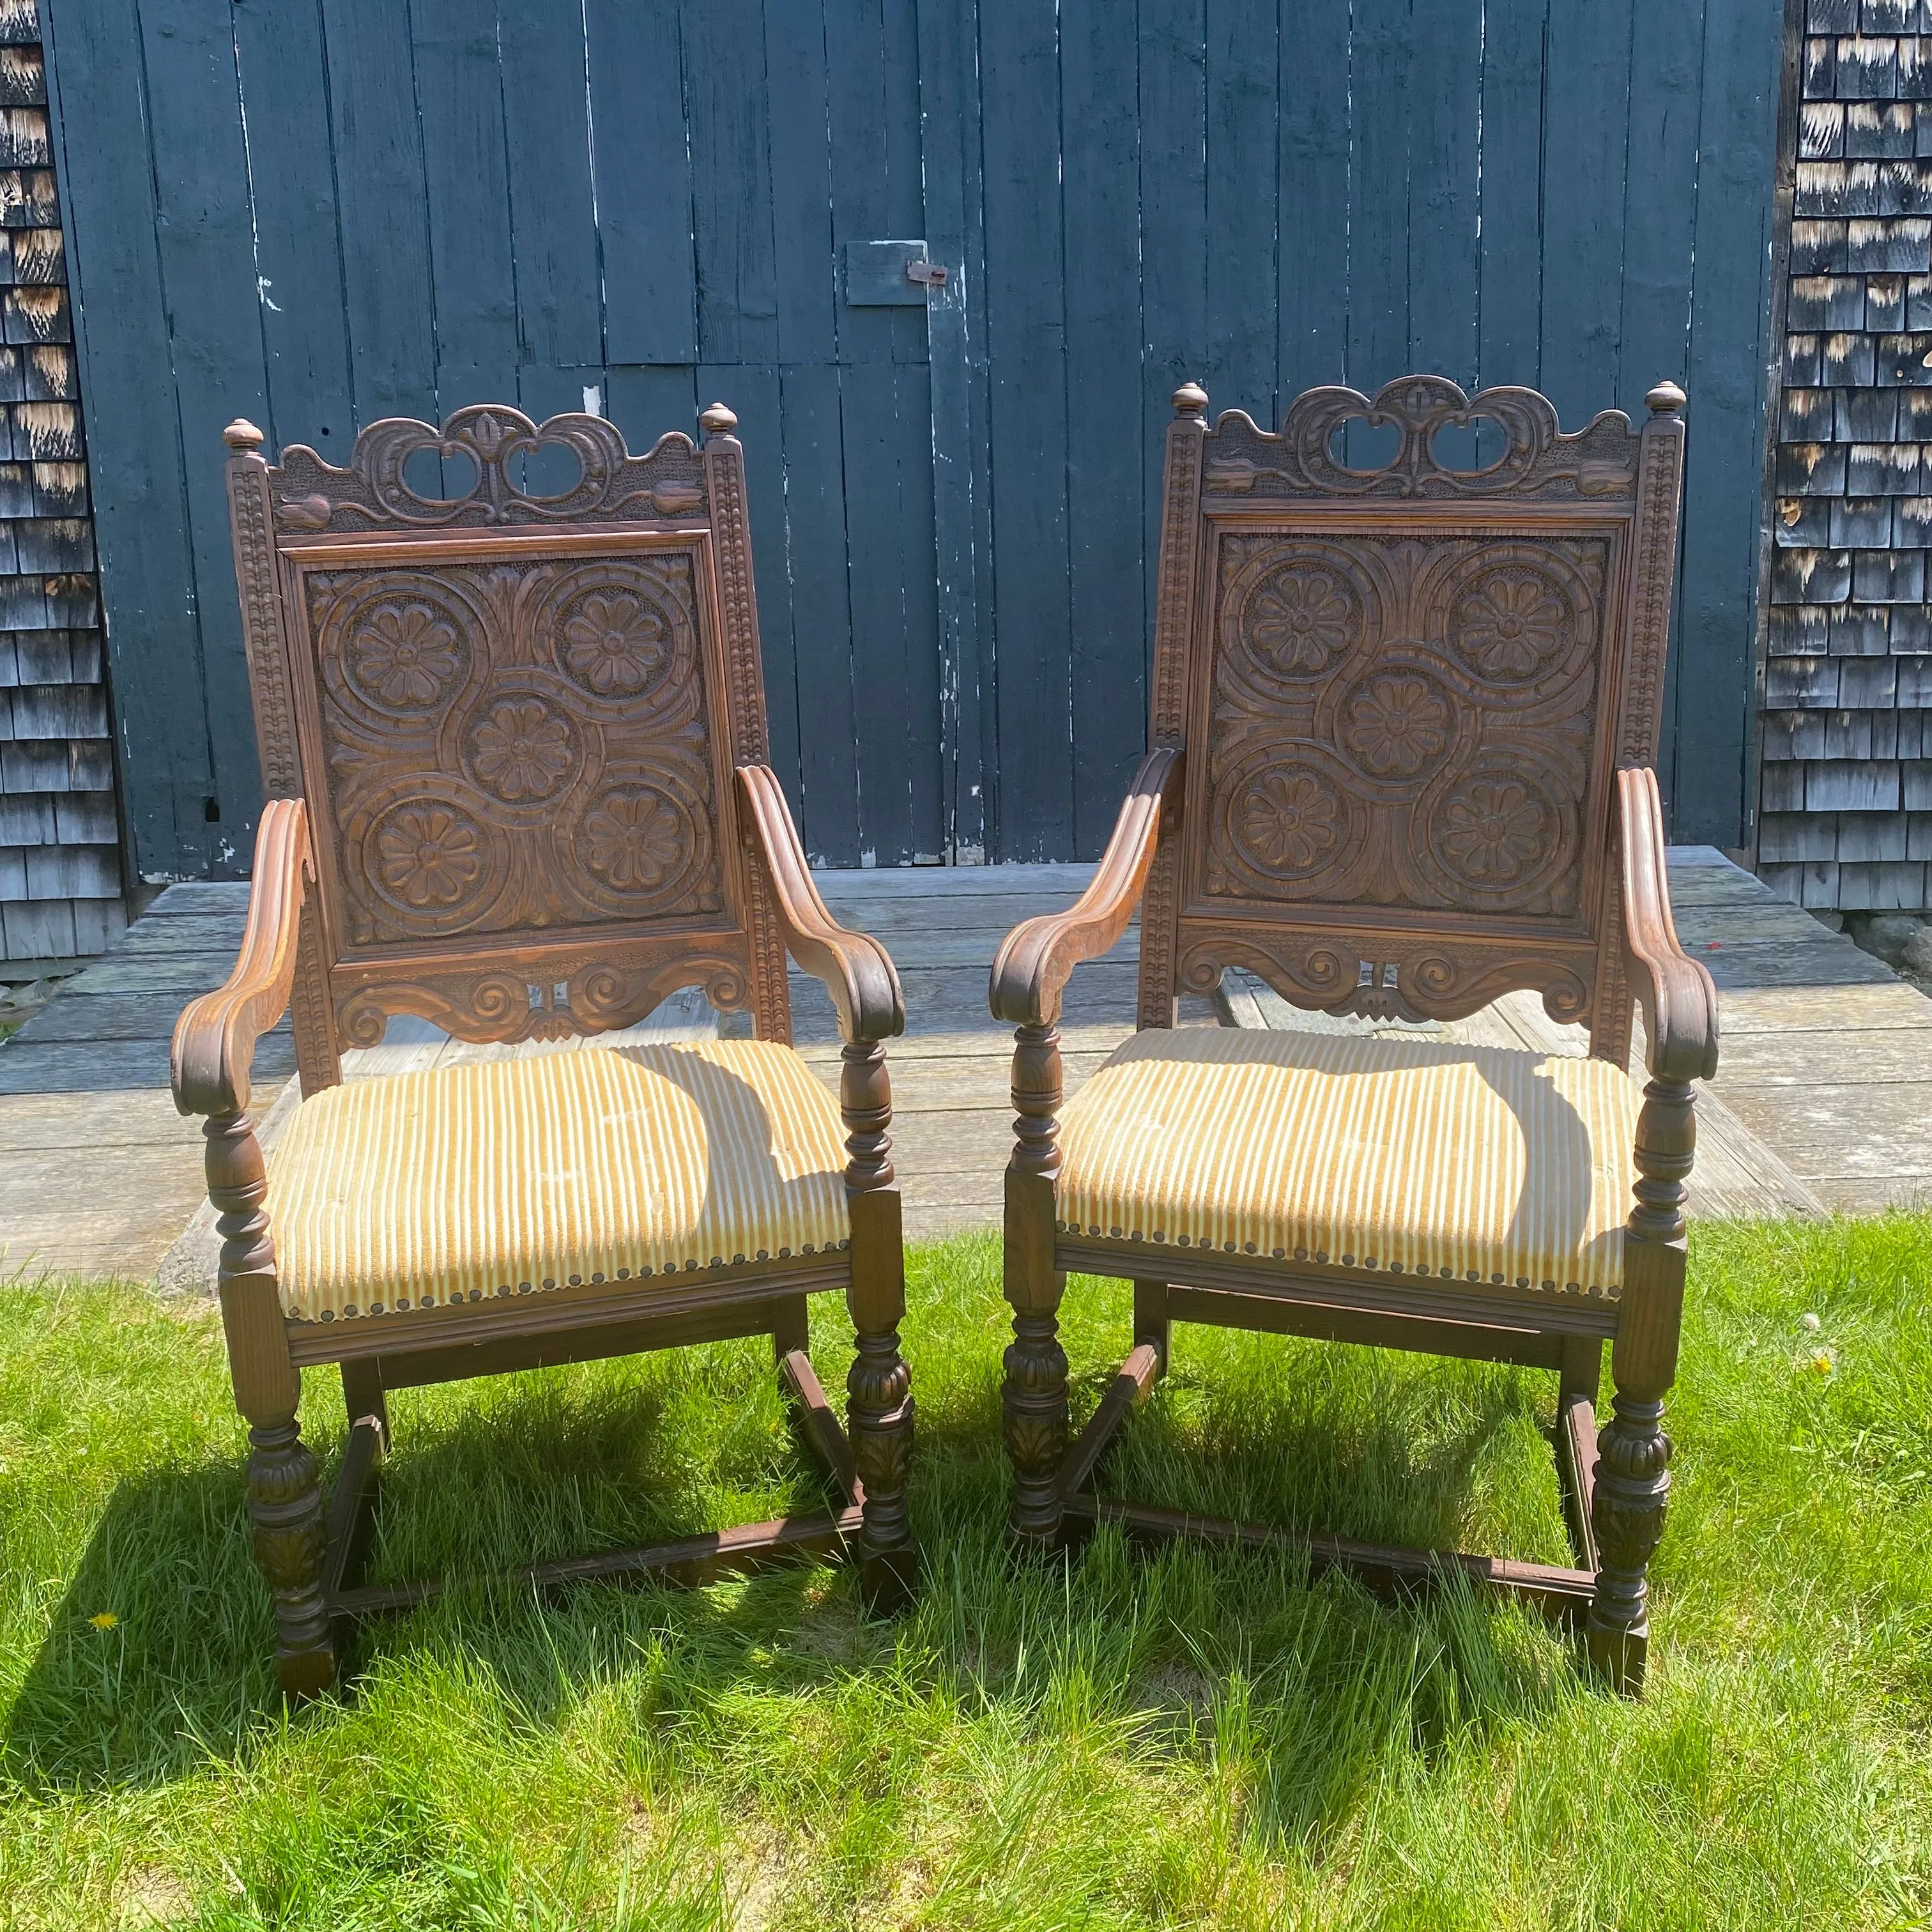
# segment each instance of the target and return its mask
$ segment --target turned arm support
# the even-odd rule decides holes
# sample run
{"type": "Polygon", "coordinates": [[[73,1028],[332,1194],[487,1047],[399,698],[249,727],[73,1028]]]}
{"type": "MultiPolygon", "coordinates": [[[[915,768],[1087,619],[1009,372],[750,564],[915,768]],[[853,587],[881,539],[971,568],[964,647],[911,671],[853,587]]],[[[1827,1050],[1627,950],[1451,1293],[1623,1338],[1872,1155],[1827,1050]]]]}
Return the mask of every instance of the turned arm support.
{"type": "Polygon", "coordinates": [[[737,766],[737,778],[757,856],[771,886],[776,916],[788,952],[802,968],[825,985],[836,1008],[842,1036],[849,1043],[876,1042],[902,1034],[905,1023],[903,996],[895,968],[884,947],[874,938],[842,929],[832,918],[817,891],[778,779],[766,766],[737,766]]]}
{"type": "Polygon", "coordinates": [[[1622,769],[1616,773],[1624,949],[1632,988],[1645,1018],[1647,1066],[1653,1078],[1676,1083],[1713,1077],[1717,1070],[1719,1012],[1715,988],[1707,969],[1684,952],[1676,933],[1669,898],[1661,808],[1654,774],[1648,766],[1622,769]]]}
{"type": "Polygon", "coordinates": [[[251,1064],[256,1043],[288,1009],[296,970],[305,883],[315,872],[305,804],[301,799],[278,799],[265,806],[258,830],[247,923],[236,964],[224,986],[190,1002],[181,1014],[172,1041],[172,1084],[176,1107],[184,1114],[225,1118],[243,1113],[249,1102],[251,1064]]]}
{"type": "Polygon", "coordinates": [[[1065,912],[1030,919],[1016,927],[1002,944],[991,971],[988,1002],[994,1016],[1019,1028],[1057,1025],[1064,990],[1075,965],[1106,952],[1116,943],[1132,918],[1155,854],[1163,797],[1178,782],[1183,755],[1180,747],[1164,746],[1148,752],[1136,771],[1106,849],[1090,884],[1076,904],[1065,912]]]}
{"type": "Polygon", "coordinates": [[[1684,1205],[1696,1149],[1694,1081],[1715,1073],[1718,1041],[1718,999],[1709,973],[1681,947],[1670,908],[1660,805],[1654,772],[1640,766],[1616,773],[1624,944],[1627,974],[1646,1020],[1648,1081],[1634,1136],[1636,1174],[1612,1364],[1618,1421],[1606,1432],[1598,1494],[1598,1538],[1609,1571],[1640,1579],[1648,1551],[1603,1514],[1616,1496],[1637,1494],[1630,1485],[1660,1472],[1669,1448],[1658,1426],[1662,1400],[1676,1374],[1686,1262],[1684,1205]]]}

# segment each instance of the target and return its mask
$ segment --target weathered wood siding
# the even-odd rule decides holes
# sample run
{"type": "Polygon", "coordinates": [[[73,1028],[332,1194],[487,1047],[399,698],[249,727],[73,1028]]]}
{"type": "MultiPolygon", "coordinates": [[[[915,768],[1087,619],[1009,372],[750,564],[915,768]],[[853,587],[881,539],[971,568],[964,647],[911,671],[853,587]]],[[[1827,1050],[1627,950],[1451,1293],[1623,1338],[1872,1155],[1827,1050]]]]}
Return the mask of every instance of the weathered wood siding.
{"type": "Polygon", "coordinates": [[[613,0],[49,1],[114,672],[124,716],[126,808],[144,872],[222,872],[245,863],[258,798],[219,480],[220,426],[236,413],[334,453],[374,418],[515,397],[535,416],[594,400],[635,440],[682,425],[715,396],[738,411],[748,453],[774,754],[814,854],[833,862],[1092,855],[1142,744],[1160,430],[1181,380],[1267,420],[1299,388],[1341,379],[1369,388],[1412,368],[1545,388],[1571,424],[1671,376],[1691,395],[1687,550],[1666,766],[1678,836],[1738,844],[1745,823],[1779,31],[1779,0],[613,0]],[[845,244],[922,238],[950,278],[929,311],[844,299],[845,244]]]}
{"type": "Polygon", "coordinates": [[[67,264],[51,158],[40,25],[33,0],[0,0],[0,959],[18,962],[98,953],[126,922],[83,440],[67,291],[67,264]]]}

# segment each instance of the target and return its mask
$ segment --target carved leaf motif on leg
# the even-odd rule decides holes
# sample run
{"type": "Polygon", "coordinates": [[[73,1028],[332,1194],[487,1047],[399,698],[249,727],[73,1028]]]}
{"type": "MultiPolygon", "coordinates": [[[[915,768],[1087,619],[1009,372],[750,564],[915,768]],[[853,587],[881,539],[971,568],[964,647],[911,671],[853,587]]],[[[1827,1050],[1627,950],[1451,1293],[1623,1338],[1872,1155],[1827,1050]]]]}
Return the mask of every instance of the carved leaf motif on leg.
{"type": "Polygon", "coordinates": [[[1057,1545],[1063,1521],[1058,1477],[1068,1442],[1067,1359],[1058,1340],[1056,1316],[1015,1314],[1015,1340],[1005,1352],[1006,1378],[1003,1390],[1003,1434],[1015,1474],[1011,1534],[1023,1544],[1045,1549],[1057,1545]]]}
{"type": "Polygon", "coordinates": [[[1613,1418],[1600,1434],[1592,1514],[1600,1564],[1589,1618],[1590,1655],[1620,1690],[1631,1694],[1641,1687],[1648,1634],[1648,1564],[1662,1539],[1670,1485],[1668,1466],[1672,1444],[1661,1426],[1662,1401],[1636,1400],[1618,1394],[1613,1400],[1613,1418]]]}
{"type": "Polygon", "coordinates": [[[914,1561],[906,1490],[914,1437],[914,1402],[910,1391],[910,1372],[900,1353],[897,1330],[859,1334],[859,1352],[848,1377],[848,1419],[855,1468],[864,1493],[860,1558],[860,1588],[869,1610],[889,1614],[904,1604],[914,1587],[914,1561]]]}
{"type": "Polygon", "coordinates": [[[300,1438],[298,1424],[292,1420],[284,1424],[251,1426],[248,1488],[254,1554],[272,1591],[278,1627],[278,1660],[285,1686],[298,1692],[325,1689],[334,1676],[328,1618],[320,1586],[325,1547],[324,1514],[314,1456],[300,1438]]]}

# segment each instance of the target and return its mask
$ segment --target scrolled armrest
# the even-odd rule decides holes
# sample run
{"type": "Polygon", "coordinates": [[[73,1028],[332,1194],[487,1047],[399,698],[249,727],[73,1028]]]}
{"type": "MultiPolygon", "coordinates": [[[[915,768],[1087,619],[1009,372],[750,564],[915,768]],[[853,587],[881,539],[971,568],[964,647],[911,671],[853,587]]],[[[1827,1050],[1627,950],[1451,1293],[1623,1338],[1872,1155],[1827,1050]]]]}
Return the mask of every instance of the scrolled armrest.
{"type": "Polygon", "coordinates": [[[1181,769],[1181,748],[1166,746],[1148,752],[1135,774],[1105,853],[1087,890],[1067,911],[1028,919],[1007,935],[990,972],[988,998],[993,1015],[1015,1025],[1044,1025],[1058,1022],[1064,989],[1075,965],[1108,951],[1119,938],[1133,916],[1155,854],[1164,796],[1181,769]]]}
{"type": "Polygon", "coordinates": [[[1718,1064],[1718,1007],[1714,984],[1705,966],[1685,953],[1676,935],[1670,903],[1660,802],[1654,772],[1647,766],[1622,769],[1616,774],[1622,887],[1623,941],[1634,992],[1646,1022],[1646,1064],[1653,1078],[1676,1082],[1713,1077],[1718,1064]]]}
{"type": "Polygon", "coordinates": [[[260,1037],[276,1024],[289,1005],[296,970],[305,881],[314,874],[305,802],[298,798],[268,801],[259,823],[247,924],[236,965],[224,986],[188,1003],[178,1021],[172,1041],[172,1084],[176,1108],[184,1114],[224,1117],[242,1112],[249,1103],[251,1058],[260,1037]]]}
{"type": "Polygon", "coordinates": [[[872,938],[843,929],[832,920],[816,890],[778,778],[766,766],[747,765],[736,768],[756,854],[772,889],[777,919],[788,951],[802,968],[825,985],[837,1010],[842,1035],[848,1042],[871,1042],[898,1036],[905,1028],[903,996],[896,970],[884,947],[872,938]]]}

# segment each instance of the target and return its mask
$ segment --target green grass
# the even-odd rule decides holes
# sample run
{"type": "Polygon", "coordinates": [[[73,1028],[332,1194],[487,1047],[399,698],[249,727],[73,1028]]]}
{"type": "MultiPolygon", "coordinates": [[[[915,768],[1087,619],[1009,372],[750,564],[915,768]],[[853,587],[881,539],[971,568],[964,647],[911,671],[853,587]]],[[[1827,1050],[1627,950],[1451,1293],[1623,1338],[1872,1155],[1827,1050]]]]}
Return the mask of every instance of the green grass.
{"type": "MultiPolygon", "coordinates": [[[[1603,1696],[1532,1617],[1459,1594],[1394,1608],[1285,1559],[1128,1552],[1105,1536],[1073,1564],[1016,1571],[1004,1557],[997,1390],[1006,1327],[991,1239],[920,1250],[905,1336],[921,1404],[914,1506],[926,1570],[922,1600],[896,1624],[864,1623],[844,1574],[803,1569],[693,1593],[590,1588],[544,1606],[509,1590],[471,1590],[359,1638],[346,1694],[289,1715],[273,1690],[269,1618],[247,1552],[236,1420],[215,1326],[164,1312],[136,1288],[0,1292],[0,1922],[68,1931],[164,1922],[213,1928],[1384,1926],[1633,1928],[1926,1924],[1932,1894],[1932,1222],[1898,1215],[1869,1222],[1703,1230],[1695,1239],[1672,1521],[1657,1564],[1651,1694],[1634,1706],[1603,1696]]],[[[1110,1488],[1223,1511],[1546,1557],[1562,1550],[1544,1376],[1184,1328],[1174,1371],[1109,1471],[1110,1488]]],[[[377,1574],[482,1567],[818,1504],[758,1343],[399,1396],[377,1574]]],[[[1067,1304],[1079,1414],[1129,1342],[1126,1286],[1076,1283],[1067,1304]]],[[[342,1442],[334,1376],[311,1375],[306,1412],[327,1463],[342,1442]]],[[[833,1387],[848,1358],[831,1304],[816,1316],[820,1366],[833,1387]]]]}

